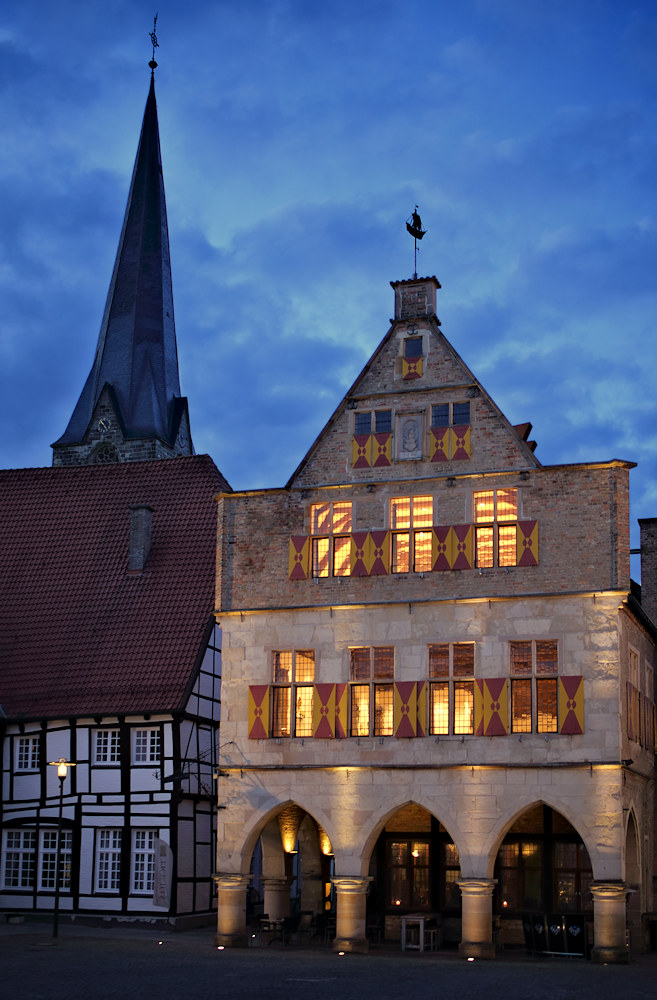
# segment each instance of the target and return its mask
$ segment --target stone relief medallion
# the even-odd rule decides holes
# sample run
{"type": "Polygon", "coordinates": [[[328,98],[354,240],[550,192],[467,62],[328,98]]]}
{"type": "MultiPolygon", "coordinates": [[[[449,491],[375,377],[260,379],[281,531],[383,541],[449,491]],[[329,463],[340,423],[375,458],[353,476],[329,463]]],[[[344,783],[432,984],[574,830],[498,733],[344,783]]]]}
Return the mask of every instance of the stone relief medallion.
{"type": "Polygon", "coordinates": [[[397,432],[396,436],[397,446],[397,460],[417,460],[423,458],[424,420],[424,413],[414,413],[397,417],[397,432]]]}

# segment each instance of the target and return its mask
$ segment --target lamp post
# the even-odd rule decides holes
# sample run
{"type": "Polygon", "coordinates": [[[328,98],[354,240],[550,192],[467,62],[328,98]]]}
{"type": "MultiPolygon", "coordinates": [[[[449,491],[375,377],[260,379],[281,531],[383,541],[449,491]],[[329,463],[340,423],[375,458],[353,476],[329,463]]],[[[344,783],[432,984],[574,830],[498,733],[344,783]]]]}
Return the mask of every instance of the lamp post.
{"type": "Polygon", "coordinates": [[[77,766],[62,756],[56,761],[49,762],[49,766],[56,766],[60,785],[59,788],[59,813],[56,848],[55,877],[55,892],[53,922],[53,938],[58,938],[59,908],[60,882],[60,862],[62,831],[63,809],[63,796],[64,782],[69,768],[77,766]]]}

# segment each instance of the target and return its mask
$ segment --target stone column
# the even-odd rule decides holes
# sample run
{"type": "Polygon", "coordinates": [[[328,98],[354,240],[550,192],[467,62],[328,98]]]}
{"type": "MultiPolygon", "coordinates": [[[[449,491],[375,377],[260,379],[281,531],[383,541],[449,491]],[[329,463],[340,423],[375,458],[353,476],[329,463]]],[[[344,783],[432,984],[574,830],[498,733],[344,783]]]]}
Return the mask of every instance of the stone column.
{"type": "Polygon", "coordinates": [[[285,877],[262,877],[261,882],[264,887],[264,913],[267,914],[270,920],[279,920],[289,916],[290,910],[290,880],[285,877]]]}
{"type": "Polygon", "coordinates": [[[459,954],[463,957],[485,958],[490,959],[496,957],[492,931],[492,896],[497,879],[463,878],[457,880],[462,896],[462,937],[459,947],[459,954]]]}
{"type": "Polygon", "coordinates": [[[217,931],[215,938],[215,944],[219,947],[245,947],[248,942],[246,923],[246,890],[251,880],[249,875],[244,876],[239,874],[220,873],[213,876],[218,892],[217,931]]]}
{"type": "Polygon", "coordinates": [[[613,882],[593,881],[590,886],[594,904],[594,945],[591,958],[598,963],[629,963],[629,949],[626,942],[626,903],[627,885],[621,881],[613,882]]]}
{"type": "Polygon", "coordinates": [[[368,877],[333,877],[332,881],[336,891],[336,937],[333,942],[333,950],[358,953],[368,953],[368,943],[366,935],[366,909],[367,891],[372,878],[368,877]]]}

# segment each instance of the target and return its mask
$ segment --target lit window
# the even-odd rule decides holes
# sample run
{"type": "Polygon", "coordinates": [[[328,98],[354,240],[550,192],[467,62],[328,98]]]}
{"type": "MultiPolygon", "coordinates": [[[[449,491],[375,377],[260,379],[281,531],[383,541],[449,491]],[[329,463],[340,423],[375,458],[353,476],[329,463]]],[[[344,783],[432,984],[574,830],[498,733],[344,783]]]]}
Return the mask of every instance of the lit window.
{"type": "Polygon", "coordinates": [[[350,650],[350,693],[351,725],[350,732],[352,736],[388,736],[393,735],[394,686],[392,682],[394,678],[394,647],[355,647],[350,650]]]}
{"type": "Polygon", "coordinates": [[[97,892],[106,892],[117,893],[120,888],[120,879],[122,835],[121,829],[115,828],[97,830],[96,838],[96,873],[95,884],[97,892]]]}
{"type": "Polygon", "coordinates": [[[558,705],[558,644],[556,640],[514,640],[509,643],[511,690],[512,731],[519,733],[558,733],[557,709],[558,705]]]}
{"type": "Polygon", "coordinates": [[[16,766],[16,771],[37,771],[39,766],[40,736],[21,736],[17,737],[15,742],[16,766]]]}
{"type": "Polygon", "coordinates": [[[310,517],[312,556],[312,576],[317,578],[333,576],[350,576],[352,509],[352,502],[328,502],[310,505],[310,517]]]}
{"type": "Polygon", "coordinates": [[[517,565],[517,524],[507,522],[517,522],[518,516],[517,491],[514,487],[506,489],[481,491],[473,493],[476,551],[476,567],[481,568],[489,568],[495,566],[508,567],[517,565]]]}
{"type": "Polygon", "coordinates": [[[310,737],[313,732],[313,686],[315,678],[315,656],[313,650],[277,650],[272,653],[273,660],[272,677],[273,681],[272,696],[272,737],[290,737],[293,732],[296,737],[310,737]],[[292,705],[294,705],[294,730],[292,726],[292,705]]]}
{"type": "Polygon", "coordinates": [[[133,732],[133,762],[144,764],[159,764],[161,753],[161,732],[159,728],[149,728],[147,729],[135,729],[133,732]]]}
{"type": "Polygon", "coordinates": [[[154,884],[155,860],[154,856],[155,842],[155,830],[132,830],[131,887],[131,891],[136,894],[153,894],[154,884]]]}
{"type": "Polygon", "coordinates": [[[118,729],[101,729],[94,732],[94,763],[99,764],[113,764],[120,762],[120,734],[118,729]]]}
{"type": "Polygon", "coordinates": [[[394,498],[390,500],[390,525],[392,534],[391,573],[407,573],[411,571],[411,557],[413,572],[430,572],[432,563],[433,497],[427,496],[394,498]]]}
{"type": "Polygon", "coordinates": [[[396,836],[388,841],[386,855],[387,909],[403,913],[413,910],[426,910],[431,908],[431,891],[430,864],[431,848],[428,840],[414,838],[402,839],[396,836]]]}
{"type": "Polygon", "coordinates": [[[474,733],[474,643],[443,643],[428,645],[428,672],[430,684],[430,733],[437,735],[465,735],[474,733]]]}

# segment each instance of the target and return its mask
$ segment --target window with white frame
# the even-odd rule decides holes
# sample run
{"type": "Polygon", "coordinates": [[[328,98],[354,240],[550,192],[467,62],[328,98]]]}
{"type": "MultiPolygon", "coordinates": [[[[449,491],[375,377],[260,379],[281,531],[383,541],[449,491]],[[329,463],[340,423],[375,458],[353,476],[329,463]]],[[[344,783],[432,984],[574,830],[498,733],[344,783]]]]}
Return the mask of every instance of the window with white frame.
{"type": "Polygon", "coordinates": [[[2,885],[4,889],[30,890],[34,889],[35,873],[36,831],[27,829],[8,829],[4,831],[2,863],[2,885]]]}
{"type": "Polygon", "coordinates": [[[155,858],[155,843],[156,831],[145,829],[137,829],[132,831],[131,882],[131,892],[137,894],[152,894],[154,886],[155,858]]]}
{"type": "Polygon", "coordinates": [[[476,564],[477,568],[510,567],[517,565],[517,524],[507,522],[517,522],[518,516],[517,488],[509,488],[473,492],[476,553],[476,564]]]}
{"type": "Polygon", "coordinates": [[[515,640],[509,642],[511,685],[511,710],[512,732],[523,733],[558,733],[558,642],[554,640],[515,640]]]}
{"type": "Polygon", "coordinates": [[[351,549],[352,507],[351,502],[336,501],[310,505],[310,514],[312,573],[313,578],[350,576],[351,549]]]}
{"type": "Polygon", "coordinates": [[[120,762],[120,733],[119,729],[99,729],[94,731],[94,754],[93,758],[95,764],[103,765],[108,764],[115,764],[120,762]]]}
{"type": "Polygon", "coordinates": [[[61,830],[61,842],[58,836],[59,830],[42,830],[40,834],[39,855],[39,890],[55,891],[57,876],[57,856],[59,850],[59,888],[64,891],[70,891],[71,885],[72,839],[72,830],[61,830]]]}
{"type": "Polygon", "coordinates": [[[465,735],[474,733],[474,684],[475,644],[470,642],[451,643],[430,644],[428,648],[428,667],[430,702],[430,733],[434,735],[465,735]]]}
{"type": "Polygon", "coordinates": [[[133,729],[133,762],[137,764],[153,764],[160,763],[161,747],[161,732],[159,728],[133,729]]]}
{"type": "Polygon", "coordinates": [[[119,893],[120,885],[121,855],[122,839],[122,830],[118,828],[97,829],[96,838],[95,887],[97,892],[110,893],[119,893]]]}
{"type": "Polygon", "coordinates": [[[16,771],[37,771],[39,767],[40,735],[33,735],[31,736],[17,736],[15,742],[15,761],[16,771]]]}
{"type": "Polygon", "coordinates": [[[272,695],[272,737],[279,737],[307,737],[312,736],[313,710],[313,685],[315,678],[315,657],[314,650],[273,650],[272,655],[272,678],[273,682],[272,695]]]}
{"type": "Polygon", "coordinates": [[[355,647],[350,649],[350,708],[351,712],[350,735],[355,736],[393,736],[394,684],[394,647],[385,647],[355,647]]]}
{"type": "Polygon", "coordinates": [[[390,526],[392,535],[391,546],[391,572],[397,574],[412,572],[427,572],[431,570],[432,556],[433,496],[428,496],[394,498],[390,500],[390,526]]]}

